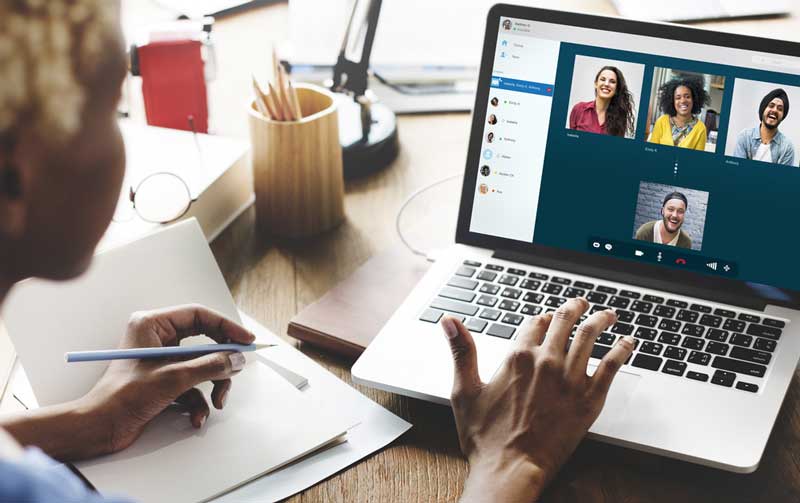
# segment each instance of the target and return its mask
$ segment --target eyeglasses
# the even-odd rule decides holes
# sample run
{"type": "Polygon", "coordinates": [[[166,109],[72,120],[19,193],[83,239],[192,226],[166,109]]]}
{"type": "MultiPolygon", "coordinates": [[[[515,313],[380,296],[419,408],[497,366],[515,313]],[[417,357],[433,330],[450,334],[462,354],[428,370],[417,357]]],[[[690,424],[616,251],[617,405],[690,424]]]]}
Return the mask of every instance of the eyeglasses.
{"type": "MultiPolygon", "coordinates": [[[[127,199],[132,205],[128,206],[122,199],[117,206],[117,210],[112,220],[116,222],[123,222],[130,221],[133,216],[129,209],[133,210],[138,217],[145,222],[159,224],[166,224],[176,221],[185,215],[197,198],[193,198],[188,183],[180,176],[171,172],[156,172],[145,177],[135,187],[131,186],[127,195],[127,199]]],[[[189,115],[188,120],[193,135],[198,154],[202,154],[194,125],[194,118],[189,115]]]]}

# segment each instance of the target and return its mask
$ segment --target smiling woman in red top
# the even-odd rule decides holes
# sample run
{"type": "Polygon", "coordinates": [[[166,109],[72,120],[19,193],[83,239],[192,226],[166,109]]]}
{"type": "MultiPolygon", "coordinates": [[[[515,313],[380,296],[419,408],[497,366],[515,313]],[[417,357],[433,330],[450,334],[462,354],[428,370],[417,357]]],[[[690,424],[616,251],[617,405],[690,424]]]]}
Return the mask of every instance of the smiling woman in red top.
{"type": "Polygon", "coordinates": [[[635,119],[633,97],[629,90],[622,72],[614,66],[604,66],[596,75],[594,82],[595,94],[595,100],[577,103],[571,110],[568,128],[577,130],[623,137],[627,134],[632,135],[634,131],[634,123],[635,119]]]}

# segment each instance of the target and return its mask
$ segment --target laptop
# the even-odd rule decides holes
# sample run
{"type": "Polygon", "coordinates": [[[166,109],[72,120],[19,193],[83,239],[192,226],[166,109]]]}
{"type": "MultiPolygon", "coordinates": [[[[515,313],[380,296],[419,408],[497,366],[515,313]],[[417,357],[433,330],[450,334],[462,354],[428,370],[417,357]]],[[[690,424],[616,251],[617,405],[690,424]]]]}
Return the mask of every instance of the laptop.
{"type": "Polygon", "coordinates": [[[789,102],[800,103],[800,44],[682,27],[499,4],[489,10],[454,246],[442,253],[351,369],[356,383],[446,405],[452,388],[452,356],[438,323],[443,315],[460,316],[476,338],[480,377],[488,382],[508,353],[526,318],[555,309],[572,297],[585,296],[594,311],[615,307],[620,320],[597,339],[587,371],[589,375],[619,336],[635,335],[636,349],[613,383],[604,410],[589,432],[590,438],[742,474],[756,470],[800,356],[800,272],[796,252],[800,244],[790,216],[800,214],[800,156],[794,149],[800,142],[800,112],[789,113],[789,102]],[[761,122],[772,141],[762,148],[761,122]],[[596,112],[606,104],[605,121],[596,112]]]}

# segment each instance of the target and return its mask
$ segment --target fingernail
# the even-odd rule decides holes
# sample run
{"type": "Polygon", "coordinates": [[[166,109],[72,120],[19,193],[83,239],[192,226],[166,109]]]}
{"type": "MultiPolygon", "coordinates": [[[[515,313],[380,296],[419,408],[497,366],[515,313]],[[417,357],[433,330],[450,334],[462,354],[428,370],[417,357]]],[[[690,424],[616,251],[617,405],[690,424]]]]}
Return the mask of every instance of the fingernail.
{"type": "Polygon", "coordinates": [[[441,324],[443,328],[448,339],[452,339],[458,336],[458,331],[453,321],[449,318],[445,318],[441,324]]]}
{"type": "Polygon", "coordinates": [[[234,352],[229,355],[230,362],[233,371],[238,371],[242,369],[245,365],[246,361],[245,357],[242,353],[238,352],[234,352]]]}
{"type": "Polygon", "coordinates": [[[220,399],[221,404],[221,408],[225,408],[223,407],[225,406],[228,394],[228,390],[225,390],[222,395],[220,399]]]}
{"type": "Polygon", "coordinates": [[[630,344],[631,348],[635,347],[635,338],[632,336],[628,335],[624,337],[623,336],[623,340],[630,344]]]}
{"type": "Polygon", "coordinates": [[[200,426],[198,427],[202,428],[206,422],[207,416],[206,417],[205,415],[200,417],[200,426]]]}

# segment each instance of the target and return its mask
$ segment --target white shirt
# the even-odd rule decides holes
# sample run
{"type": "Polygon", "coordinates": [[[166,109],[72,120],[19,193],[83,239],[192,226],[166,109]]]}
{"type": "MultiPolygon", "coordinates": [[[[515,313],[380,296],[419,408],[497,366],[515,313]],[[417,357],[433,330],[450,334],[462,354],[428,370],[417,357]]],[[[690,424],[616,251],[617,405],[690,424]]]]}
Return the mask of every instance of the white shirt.
{"type": "MultiPolygon", "coordinates": [[[[664,244],[661,238],[661,230],[663,226],[663,220],[657,220],[654,226],[654,243],[660,244],[664,244]]],[[[676,246],[680,235],[680,230],[669,243],[665,243],[669,246],[676,246]]]]}
{"type": "Polygon", "coordinates": [[[762,142],[759,146],[753,158],[753,160],[761,161],[771,163],[773,162],[771,153],[770,144],[765,144],[762,142]]]}

